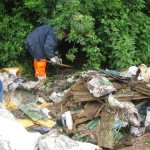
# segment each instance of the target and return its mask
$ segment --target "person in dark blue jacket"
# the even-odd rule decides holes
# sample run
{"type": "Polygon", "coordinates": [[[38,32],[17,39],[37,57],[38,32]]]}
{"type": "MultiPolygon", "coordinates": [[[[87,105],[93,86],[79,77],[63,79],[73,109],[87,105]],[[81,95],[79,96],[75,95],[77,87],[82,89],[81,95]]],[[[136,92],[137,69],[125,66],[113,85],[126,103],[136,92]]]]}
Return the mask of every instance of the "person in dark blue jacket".
{"type": "Polygon", "coordinates": [[[61,63],[61,59],[59,58],[58,57],[58,49],[57,49],[61,41],[57,37],[52,26],[48,25],[44,25],[39,27],[38,27],[35,29],[29,34],[28,34],[26,39],[27,41],[27,48],[30,53],[34,59],[34,60],[35,78],[40,79],[46,79],[46,59],[50,59],[52,65],[58,65],[61,63]]]}

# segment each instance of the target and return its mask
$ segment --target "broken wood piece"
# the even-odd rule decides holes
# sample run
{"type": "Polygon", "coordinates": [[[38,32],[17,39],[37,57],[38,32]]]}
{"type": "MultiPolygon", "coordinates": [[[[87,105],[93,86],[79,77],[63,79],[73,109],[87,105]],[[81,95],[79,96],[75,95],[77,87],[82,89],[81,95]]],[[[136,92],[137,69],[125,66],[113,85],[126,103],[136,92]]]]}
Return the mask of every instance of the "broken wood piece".
{"type": "Polygon", "coordinates": [[[114,98],[117,98],[115,99],[123,101],[126,100],[139,100],[142,99],[140,100],[147,98],[148,98],[150,97],[136,91],[131,90],[130,88],[125,88],[127,89],[122,89],[117,91],[117,92],[114,93],[114,98]]]}
{"type": "Polygon", "coordinates": [[[136,86],[132,88],[134,90],[142,94],[146,95],[150,97],[150,90],[145,89],[147,88],[144,89],[143,87],[138,87],[136,86]]]}
{"type": "Polygon", "coordinates": [[[71,90],[74,91],[84,92],[88,92],[88,90],[86,86],[85,87],[85,82],[81,81],[82,82],[78,82],[72,85],[71,90]]]}
{"type": "Polygon", "coordinates": [[[81,114],[78,115],[80,119],[80,117],[85,117],[90,120],[93,119],[98,116],[98,115],[102,109],[104,105],[104,104],[100,102],[94,101],[95,102],[90,102],[85,105],[85,109],[82,113],[81,111],[81,114]]]}
{"type": "Polygon", "coordinates": [[[81,117],[83,118],[76,119],[74,124],[75,128],[77,124],[78,125],[85,122],[89,120],[90,119],[85,118],[87,117],[81,117]]]}
{"type": "Polygon", "coordinates": [[[73,107],[74,104],[72,100],[70,101],[69,101],[64,105],[68,107],[73,107]]]}
{"type": "Polygon", "coordinates": [[[125,83],[119,82],[115,81],[117,82],[112,82],[113,86],[118,90],[127,88],[127,85],[125,83]]]}
{"type": "Polygon", "coordinates": [[[75,96],[94,96],[88,91],[71,91],[72,95],[75,96]]]}
{"type": "Polygon", "coordinates": [[[85,97],[75,96],[74,98],[73,96],[74,102],[83,102],[94,101],[98,99],[100,99],[93,96],[89,97],[85,97]]]}
{"type": "Polygon", "coordinates": [[[95,114],[95,118],[98,117],[102,116],[101,115],[101,111],[104,107],[105,106],[104,102],[99,110],[98,109],[96,116],[95,114]]]}
{"type": "Polygon", "coordinates": [[[106,106],[102,109],[101,118],[101,119],[98,126],[96,134],[97,135],[98,145],[99,146],[101,147],[113,149],[114,143],[114,133],[113,133],[114,131],[113,130],[115,118],[115,114],[114,114],[111,112],[107,112],[105,108],[106,108],[106,106]]]}
{"type": "Polygon", "coordinates": [[[49,120],[38,120],[34,123],[36,124],[44,126],[51,128],[56,124],[54,121],[47,119],[49,120]]]}

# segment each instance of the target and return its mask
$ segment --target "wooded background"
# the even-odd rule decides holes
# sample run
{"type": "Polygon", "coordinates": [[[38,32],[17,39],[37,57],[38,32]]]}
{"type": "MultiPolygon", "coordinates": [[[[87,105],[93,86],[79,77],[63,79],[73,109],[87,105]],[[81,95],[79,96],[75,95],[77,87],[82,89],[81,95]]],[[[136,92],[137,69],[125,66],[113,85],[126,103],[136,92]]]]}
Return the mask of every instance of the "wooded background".
{"type": "Polygon", "coordinates": [[[56,31],[60,39],[64,29],[70,29],[70,32],[67,38],[64,42],[67,47],[63,46],[64,51],[60,49],[60,53],[64,53],[63,55],[71,62],[78,60],[80,57],[81,67],[87,68],[98,69],[104,65],[112,69],[119,69],[126,68],[132,65],[137,65],[142,63],[149,64],[150,62],[150,0],[1,0],[0,5],[0,67],[19,66],[29,68],[25,45],[26,41],[26,37],[32,30],[41,25],[46,24],[54,25],[56,31]]]}

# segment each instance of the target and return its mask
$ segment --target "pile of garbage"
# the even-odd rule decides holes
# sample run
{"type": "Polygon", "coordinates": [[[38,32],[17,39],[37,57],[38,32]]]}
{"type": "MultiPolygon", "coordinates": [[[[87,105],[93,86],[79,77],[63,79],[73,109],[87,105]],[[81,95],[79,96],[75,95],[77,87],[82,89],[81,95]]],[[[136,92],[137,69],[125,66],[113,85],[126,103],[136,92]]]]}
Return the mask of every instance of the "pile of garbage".
{"type": "MultiPolygon", "coordinates": [[[[20,150],[18,146],[29,144],[28,150],[32,149],[49,150],[59,149],[68,150],[66,149],[75,150],[79,149],[96,150],[100,150],[104,148],[112,149],[116,149],[116,146],[121,143],[125,146],[133,145],[131,142],[126,144],[125,138],[131,135],[138,137],[141,136],[145,133],[150,131],[150,104],[149,100],[150,96],[150,68],[143,64],[139,66],[132,66],[125,71],[103,70],[96,71],[92,70],[84,71],[70,77],[62,82],[62,89],[69,83],[70,86],[66,90],[56,90],[57,88],[47,96],[45,93],[45,86],[39,81],[29,81],[21,78],[21,70],[18,68],[6,68],[0,71],[0,80],[2,81],[4,93],[3,102],[0,106],[0,115],[2,130],[4,131],[6,124],[10,126],[12,125],[14,130],[10,127],[7,136],[0,132],[0,139],[1,137],[0,148],[7,149],[10,147],[20,150]],[[21,133],[25,137],[24,143],[17,143],[17,138],[20,139],[21,133]],[[16,138],[16,141],[12,139],[16,132],[20,133],[16,138]],[[28,135],[32,138],[28,144],[28,135]],[[21,131],[16,131],[19,127],[21,131]]],[[[49,91],[53,88],[48,88],[49,91]]]]}
{"type": "Polygon", "coordinates": [[[38,82],[34,81],[29,81],[25,79],[21,78],[21,72],[20,68],[5,68],[0,71],[0,80],[2,84],[1,88],[1,92],[0,113],[0,149],[3,150],[58,150],[62,149],[65,150],[76,150],[80,149],[83,150],[85,149],[90,150],[102,150],[99,146],[89,143],[85,142],[81,142],[72,139],[62,133],[58,128],[56,122],[52,120],[51,116],[49,114],[49,108],[52,104],[48,98],[43,94],[44,86],[39,80],[38,82]]]}
{"type": "MultiPolygon", "coordinates": [[[[114,149],[116,144],[123,140],[127,135],[142,136],[145,132],[149,131],[150,115],[149,117],[150,104],[149,100],[150,96],[150,68],[148,68],[143,64],[138,67],[134,66],[130,67],[128,70],[120,72],[106,69],[107,70],[94,71],[90,70],[85,72],[83,72],[79,75],[72,77],[67,80],[73,82],[71,88],[63,94],[54,92],[49,98],[55,103],[51,108],[51,116],[59,122],[62,120],[63,130],[66,134],[71,135],[71,138],[76,140],[89,142],[97,145],[104,148],[114,149]]],[[[134,144],[132,143],[127,143],[125,140],[121,143],[127,146],[134,144]]]]}

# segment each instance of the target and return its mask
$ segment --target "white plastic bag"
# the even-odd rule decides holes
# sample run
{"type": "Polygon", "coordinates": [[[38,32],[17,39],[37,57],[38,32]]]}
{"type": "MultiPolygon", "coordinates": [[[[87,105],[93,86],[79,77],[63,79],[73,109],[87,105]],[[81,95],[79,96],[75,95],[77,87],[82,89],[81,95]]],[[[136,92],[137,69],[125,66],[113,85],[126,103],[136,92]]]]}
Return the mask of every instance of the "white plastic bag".
{"type": "Polygon", "coordinates": [[[68,137],[61,134],[56,131],[58,130],[53,130],[51,131],[47,134],[42,137],[42,138],[39,142],[39,146],[40,150],[102,150],[101,148],[96,145],[89,143],[85,143],[84,141],[84,143],[76,141],[73,140],[68,137]]]}
{"type": "Polygon", "coordinates": [[[26,130],[19,122],[11,120],[7,118],[0,116],[0,149],[3,150],[36,150],[36,149],[40,135],[39,133],[30,133],[26,131],[26,130]]]}
{"type": "Polygon", "coordinates": [[[131,126],[130,129],[130,133],[133,135],[138,137],[143,135],[145,131],[145,127],[139,127],[131,126]]]}
{"type": "Polygon", "coordinates": [[[73,128],[73,123],[72,116],[70,111],[68,111],[63,114],[62,115],[62,122],[65,127],[66,125],[68,129],[72,130],[73,128]]]}
{"type": "Polygon", "coordinates": [[[0,104],[0,116],[2,117],[9,118],[11,120],[15,120],[15,116],[1,103],[0,104]]]}
{"type": "Polygon", "coordinates": [[[140,116],[137,109],[134,104],[130,101],[118,101],[117,98],[116,100],[112,94],[109,94],[108,101],[108,102],[111,106],[115,106],[123,109],[121,110],[124,110],[125,118],[128,122],[130,124],[134,126],[140,126],[140,116]]]}
{"type": "Polygon", "coordinates": [[[150,123],[150,111],[148,109],[147,111],[147,115],[145,121],[145,127],[147,127],[150,123]]]}

